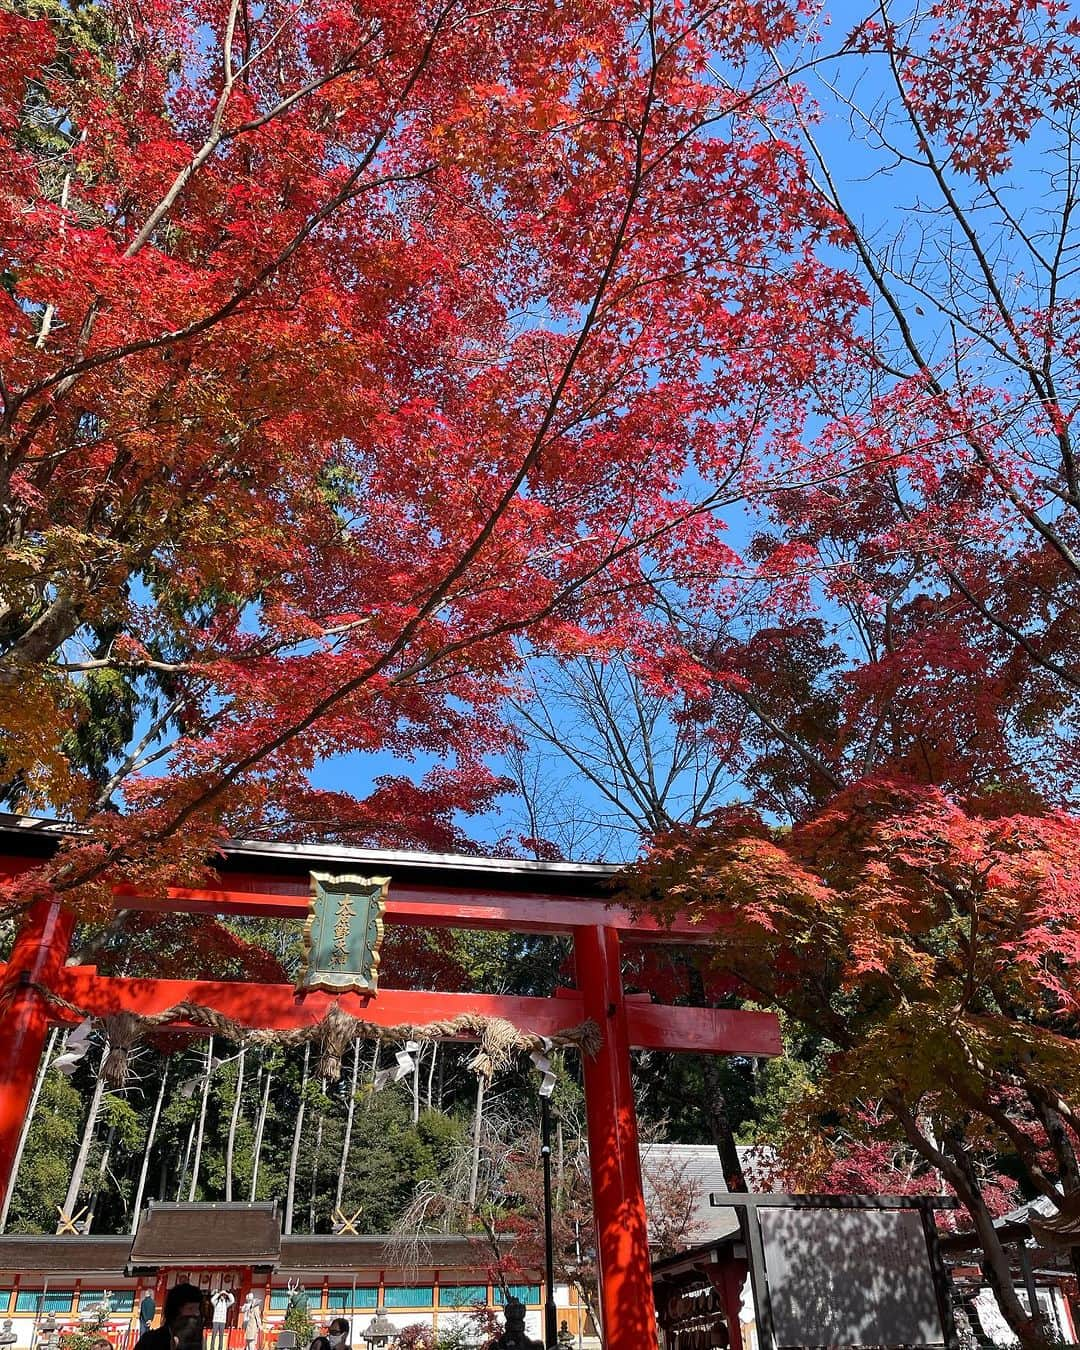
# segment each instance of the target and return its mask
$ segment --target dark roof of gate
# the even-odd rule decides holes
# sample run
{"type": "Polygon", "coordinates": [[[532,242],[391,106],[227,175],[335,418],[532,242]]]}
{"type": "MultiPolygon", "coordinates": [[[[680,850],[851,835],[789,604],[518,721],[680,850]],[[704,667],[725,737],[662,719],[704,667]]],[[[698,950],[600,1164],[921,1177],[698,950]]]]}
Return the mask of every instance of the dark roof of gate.
{"type": "MultiPolygon", "coordinates": [[[[609,899],[608,881],[619,870],[616,863],[556,862],[365,848],[333,843],[303,843],[239,840],[229,842],[212,864],[221,872],[269,873],[307,877],[310,870],[325,867],[389,872],[396,881],[460,888],[479,886],[483,888],[553,895],[569,895],[609,899]]],[[[64,838],[78,832],[74,826],[57,821],[0,812],[0,850],[32,857],[49,857],[64,838]]]]}
{"type": "Polygon", "coordinates": [[[141,1215],[129,1258],[131,1267],[244,1265],[277,1266],[281,1254],[281,1222],[275,1203],[166,1203],[152,1202],[141,1215]]]}

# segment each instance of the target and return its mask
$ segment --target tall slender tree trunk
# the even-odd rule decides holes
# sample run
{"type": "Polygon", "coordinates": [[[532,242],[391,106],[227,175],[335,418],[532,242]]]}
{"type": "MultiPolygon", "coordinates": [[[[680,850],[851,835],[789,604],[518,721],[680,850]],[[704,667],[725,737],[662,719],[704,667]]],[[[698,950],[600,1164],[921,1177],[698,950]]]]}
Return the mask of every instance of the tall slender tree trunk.
{"type": "Polygon", "coordinates": [[[423,1049],[423,1045],[419,1043],[416,1055],[416,1061],[412,1076],[412,1121],[414,1125],[418,1123],[420,1111],[420,1074],[423,1049]]]}
{"type": "Polygon", "coordinates": [[[340,1211],[342,1203],[345,1179],[349,1158],[355,1111],[360,1059],[360,1040],[356,1039],[353,1046],[353,1063],[343,1142],[337,1177],[335,1196],[335,1208],[340,1211]]]}
{"type": "Polygon", "coordinates": [[[179,1175],[176,1198],[178,1202],[182,1199],[185,1185],[188,1176],[194,1144],[198,1116],[194,1116],[189,1127],[189,1131],[184,1153],[183,1160],[179,1175]]]}
{"type": "MultiPolygon", "coordinates": [[[[710,1131],[722,1164],[728,1191],[745,1193],[748,1189],[737,1147],[717,1062],[712,1056],[706,1055],[701,1059],[706,1093],[705,1107],[710,1131]]],[[[705,1007],[708,1003],[702,973],[696,961],[691,957],[685,963],[691,993],[698,1004],[705,1007]]]]}
{"type": "Polygon", "coordinates": [[[110,1126],[103,1149],[98,1169],[98,1178],[88,1206],[88,1210],[85,1222],[85,1232],[90,1233],[96,1214],[97,1206],[108,1175],[108,1166],[116,1134],[116,1126],[110,1126]]]}
{"type": "Polygon", "coordinates": [[[5,1232],[11,1204],[14,1194],[20,1165],[45,1079],[48,1071],[59,1032],[59,1028],[54,1026],[50,1031],[46,1047],[38,1072],[25,1119],[22,1126],[11,1169],[3,1205],[0,1209],[0,1233],[5,1232]]]}
{"type": "Polygon", "coordinates": [[[435,1040],[432,1044],[432,1049],[427,1080],[426,1093],[426,1107],[428,1111],[433,1111],[433,1088],[436,1063],[438,1058],[439,1042],[435,1040]]]}
{"type": "Polygon", "coordinates": [[[468,1203],[470,1211],[475,1209],[478,1191],[480,1150],[482,1131],[484,1092],[484,1078],[478,1074],[477,1081],[477,1089],[473,1128],[472,1155],[468,1203]]]}
{"type": "Polygon", "coordinates": [[[203,1083],[194,1158],[191,1175],[188,1198],[189,1202],[195,1201],[200,1170],[210,1086],[213,1073],[213,1058],[214,1038],[212,1034],[207,1040],[206,1066],[203,1083]]]}
{"type": "Polygon", "coordinates": [[[748,1187],[736,1144],[727,1104],[716,1061],[712,1056],[707,1055],[702,1058],[706,1092],[706,1109],[710,1131],[722,1163],[728,1191],[746,1193],[748,1187]]]}
{"type": "Polygon", "coordinates": [[[309,1075],[310,1043],[305,1044],[299,1104],[293,1135],[290,1158],[287,1187],[284,1233],[291,1234],[293,1230],[293,1222],[297,1167],[306,1107],[306,1089],[309,1075]]]}
{"type": "MultiPolygon", "coordinates": [[[[147,1179],[151,1155],[164,1101],[168,1072],[168,1061],[165,1059],[163,1066],[157,1095],[145,1143],[138,1181],[133,1201],[132,1212],[131,1233],[135,1232],[137,1228],[147,1179]]],[[[160,1191],[164,1195],[164,1183],[160,1191]]]]}
{"type": "MultiPolygon", "coordinates": [[[[317,1123],[315,1145],[313,1150],[311,1188],[309,1207],[309,1233],[315,1233],[316,1211],[316,1202],[318,1182],[318,1174],[322,1142],[324,1122],[324,1112],[320,1110],[317,1123]]],[[[325,1096],[325,1078],[321,1084],[322,1092],[325,1096]]]]}
{"type": "MultiPolygon", "coordinates": [[[[62,1212],[70,1217],[74,1215],[87,1164],[105,1089],[105,1082],[100,1064],[79,1148],[73,1169],[62,1212]]],[[[107,1046],[102,1053],[102,1064],[107,1053],[107,1046]]],[[[59,1231],[63,1224],[58,1224],[59,1231]]]]}
{"type": "MultiPolygon", "coordinates": [[[[373,1055],[369,1078],[369,1088],[373,1089],[375,1080],[378,1072],[379,1062],[381,1055],[381,1039],[377,1038],[374,1046],[373,1055]]],[[[366,1094],[363,1105],[365,1112],[373,1099],[374,1095],[373,1090],[366,1094]]]]}
{"type": "Polygon", "coordinates": [[[253,1150],[252,1175],[249,1198],[251,1202],[255,1202],[261,1159],[261,1154],[268,1108],[269,1098],[272,1076],[272,1069],[266,1064],[262,1095],[258,1115],[253,1150]]]}
{"type": "Polygon", "coordinates": [[[237,1062],[237,1074],[234,1099],[227,1140],[226,1154],[225,1197],[226,1202],[231,1202],[233,1197],[233,1169],[235,1141],[243,1091],[246,1047],[242,1047],[237,1062]]]}

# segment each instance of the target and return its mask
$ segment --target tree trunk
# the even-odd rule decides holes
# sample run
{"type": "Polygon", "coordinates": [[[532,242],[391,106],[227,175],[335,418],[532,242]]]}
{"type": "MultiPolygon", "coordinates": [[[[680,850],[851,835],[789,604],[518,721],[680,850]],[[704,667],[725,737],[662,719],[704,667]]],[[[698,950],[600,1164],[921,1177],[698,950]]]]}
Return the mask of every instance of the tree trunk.
{"type": "Polygon", "coordinates": [[[748,1189],[738,1152],[716,1061],[712,1056],[705,1055],[702,1060],[706,1091],[706,1109],[710,1131],[722,1163],[728,1191],[745,1193],[748,1189]]]}
{"type": "Polygon", "coordinates": [[[1036,1318],[1025,1313],[1014,1288],[1009,1259],[995,1229],[960,1133],[954,1130],[946,1136],[943,1149],[934,1146],[921,1130],[899,1091],[893,1090],[886,1095],[887,1102],[900,1123],[909,1142],[929,1163],[940,1171],[969,1211],[982,1252],[982,1268],[1004,1318],[1025,1350],[1049,1350],[1050,1341],[1043,1333],[1036,1318]]]}
{"type": "MultiPolygon", "coordinates": [[[[315,1233],[316,1211],[316,1202],[318,1182],[318,1173],[324,1125],[324,1112],[320,1110],[317,1123],[316,1135],[312,1161],[312,1169],[311,1190],[309,1206],[309,1233],[315,1233]]],[[[325,1080],[322,1080],[321,1087],[322,1092],[325,1096],[325,1080]]]]}
{"type": "Polygon", "coordinates": [[[439,1041],[432,1041],[432,1048],[431,1059],[429,1067],[426,1090],[426,1107],[428,1111],[433,1111],[433,1084],[436,1062],[438,1057],[439,1041]]]}
{"type": "MultiPolygon", "coordinates": [[[[105,1081],[99,1064],[98,1073],[86,1120],[80,1145],[72,1173],[62,1212],[70,1218],[74,1215],[88,1160],[105,1088],[105,1081]]],[[[105,1047],[102,1053],[102,1064],[109,1048],[105,1047]]],[[[56,1228],[59,1233],[62,1223],[56,1228]]]]}
{"type": "Polygon", "coordinates": [[[419,1043],[417,1048],[415,1065],[412,1076],[412,1121],[414,1125],[418,1124],[420,1111],[420,1069],[422,1060],[423,1044],[419,1043]]]}
{"type": "Polygon", "coordinates": [[[178,1180],[176,1199],[178,1203],[182,1198],[185,1184],[188,1176],[194,1144],[197,1121],[197,1116],[193,1116],[189,1129],[189,1132],[178,1180]]]}
{"type": "Polygon", "coordinates": [[[983,1250],[983,1269],[1003,1315],[1025,1350],[1042,1350],[1052,1344],[1040,1326],[1037,1306],[1025,1314],[1013,1284],[1010,1261],[993,1226],[993,1218],[987,1207],[960,1132],[954,1130],[946,1135],[945,1148],[955,1161],[958,1177],[949,1176],[950,1181],[968,1208],[983,1250]]]}
{"type": "Polygon", "coordinates": [[[560,1117],[556,1122],[556,1166],[554,1207],[557,1212],[561,1212],[565,1179],[565,1160],[563,1124],[560,1117]]]}
{"type": "Polygon", "coordinates": [[[378,1072],[379,1062],[381,1055],[381,1039],[376,1039],[369,1079],[369,1087],[371,1090],[366,1094],[363,1105],[365,1112],[373,1099],[373,1092],[374,1082],[378,1072]]]}
{"type": "MultiPolygon", "coordinates": [[[[1061,1115],[1034,1093],[1029,1093],[1029,1099],[1042,1123],[1057,1162],[1062,1188],[1066,1196],[1074,1195],[1080,1192],[1080,1168],[1073,1143],[1061,1115]]],[[[1074,1276],[1080,1281],[1080,1247],[1075,1246],[1068,1249],[1074,1276]]]]}
{"type": "Polygon", "coordinates": [[[108,1165],[116,1134],[116,1126],[111,1126],[107,1134],[98,1171],[98,1180],[89,1202],[87,1215],[85,1221],[85,1232],[90,1233],[96,1213],[97,1204],[108,1174],[108,1165]]]}
{"type": "Polygon", "coordinates": [[[225,1199],[228,1204],[233,1200],[233,1170],[235,1139],[240,1112],[244,1078],[246,1047],[241,1047],[237,1062],[237,1074],[234,1100],[230,1120],[226,1151],[225,1190],[225,1199]]]}
{"type": "Polygon", "coordinates": [[[353,1044],[353,1064],[343,1143],[338,1172],[335,1195],[335,1208],[340,1211],[343,1199],[344,1184],[346,1175],[354,1121],[360,1057],[360,1042],[358,1038],[353,1044]]]}
{"type": "MultiPolygon", "coordinates": [[[[159,1087],[145,1143],[137,1186],[133,1202],[131,1230],[133,1235],[137,1228],[147,1179],[150,1160],[164,1100],[168,1073],[168,1061],[164,1060],[159,1087]]],[[[160,1191],[164,1195],[164,1185],[160,1191]]]]}
{"type": "Polygon", "coordinates": [[[260,1168],[262,1146],[267,1115],[269,1098],[272,1076],[272,1070],[268,1064],[265,1068],[265,1077],[261,1102],[259,1110],[253,1147],[252,1174],[249,1201],[254,1202],[256,1198],[258,1177],[260,1168]]]}
{"type": "Polygon", "coordinates": [[[473,1129],[472,1156],[468,1203],[470,1211],[475,1210],[478,1189],[480,1153],[483,1115],[484,1087],[484,1078],[478,1074],[477,1081],[477,1090],[473,1129]]]}
{"type": "MultiPolygon", "coordinates": [[[[709,1129],[721,1160],[728,1192],[745,1193],[748,1189],[738,1153],[717,1063],[714,1057],[706,1055],[701,1058],[706,1091],[705,1105],[709,1129]]],[[[708,1002],[701,970],[692,957],[686,961],[689,985],[695,1000],[703,1006],[708,1002]]]]}
{"type": "Polygon", "coordinates": [[[189,1188],[188,1201],[193,1203],[196,1195],[200,1169],[210,1086],[214,1067],[213,1058],[214,1038],[212,1034],[208,1039],[206,1055],[206,1068],[203,1083],[194,1158],[189,1188]]]}
{"type": "Polygon", "coordinates": [[[54,1026],[50,1031],[48,1040],[38,1072],[25,1119],[22,1126],[11,1169],[3,1205],[0,1209],[0,1233],[5,1232],[11,1204],[15,1191],[19,1169],[45,1079],[47,1074],[55,1045],[60,1029],[54,1026]]]}
{"type": "Polygon", "coordinates": [[[287,1187],[285,1218],[283,1232],[290,1235],[293,1230],[293,1220],[295,1197],[296,1174],[306,1106],[305,1096],[309,1073],[310,1043],[305,1044],[299,1103],[291,1147],[287,1187]]]}

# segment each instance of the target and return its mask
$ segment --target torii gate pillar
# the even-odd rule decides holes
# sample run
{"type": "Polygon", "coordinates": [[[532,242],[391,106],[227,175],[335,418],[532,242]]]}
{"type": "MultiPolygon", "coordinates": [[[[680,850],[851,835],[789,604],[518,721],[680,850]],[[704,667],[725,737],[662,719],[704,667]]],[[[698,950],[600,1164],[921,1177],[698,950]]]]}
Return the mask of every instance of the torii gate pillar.
{"type": "Polygon", "coordinates": [[[595,1020],[602,1032],[602,1044],[596,1057],[582,1056],[599,1276],[602,1337],[605,1350],[655,1350],[658,1344],[650,1263],[646,1212],[641,1177],[636,1114],[631,1076],[630,1041],[621,974],[619,934],[612,926],[578,928],[574,935],[577,983],[583,997],[585,1015],[595,1020]]]}
{"type": "Polygon", "coordinates": [[[0,1179],[0,1202],[6,1190],[28,1109],[50,1019],[48,1004],[37,990],[26,986],[27,981],[46,986],[52,985],[65,962],[74,925],[74,915],[54,902],[38,902],[30,907],[20,927],[0,985],[0,1007],[3,1011],[3,1052],[0,1056],[0,1179]]]}

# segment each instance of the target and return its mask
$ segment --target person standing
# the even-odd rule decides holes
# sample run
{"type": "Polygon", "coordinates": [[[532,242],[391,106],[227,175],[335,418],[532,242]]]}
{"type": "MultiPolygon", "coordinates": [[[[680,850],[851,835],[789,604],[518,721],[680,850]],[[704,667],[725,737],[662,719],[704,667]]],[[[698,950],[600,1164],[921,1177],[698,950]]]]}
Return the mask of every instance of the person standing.
{"type": "Polygon", "coordinates": [[[226,1350],[226,1329],[230,1312],[235,1302],[235,1297],[230,1291],[221,1286],[211,1297],[212,1317],[212,1327],[211,1350],[226,1350]]]}
{"type": "Polygon", "coordinates": [[[134,1350],[202,1350],[203,1314],[203,1292],[197,1287],[187,1283],[180,1283],[170,1288],[166,1296],[161,1327],[144,1332],[136,1343],[134,1350]]]}
{"type": "Polygon", "coordinates": [[[261,1333],[261,1310],[254,1291],[249,1291],[242,1306],[240,1317],[244,1335],[245,1350],[259,1350],[259,1345],[261,1333]]]}
{"type": "Polygon", "coordinates": [[[156,1313],[156,1303],[152,1292],[148,1290],[144,1295],[139,1304],[139,1333],[140,1337],[150,1330],[156,1313]]]}

